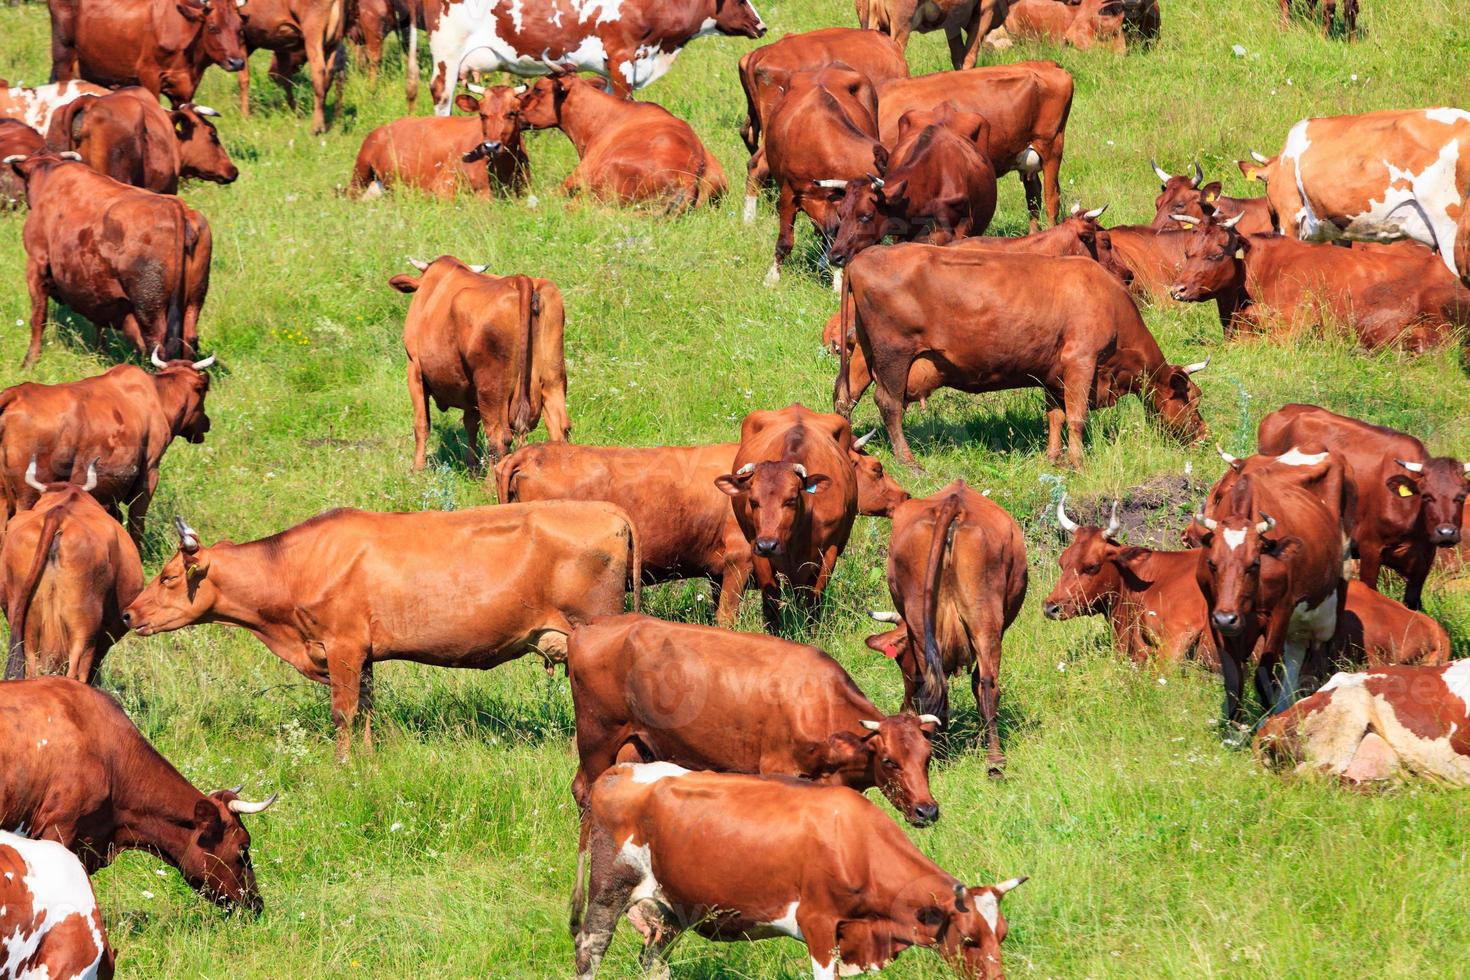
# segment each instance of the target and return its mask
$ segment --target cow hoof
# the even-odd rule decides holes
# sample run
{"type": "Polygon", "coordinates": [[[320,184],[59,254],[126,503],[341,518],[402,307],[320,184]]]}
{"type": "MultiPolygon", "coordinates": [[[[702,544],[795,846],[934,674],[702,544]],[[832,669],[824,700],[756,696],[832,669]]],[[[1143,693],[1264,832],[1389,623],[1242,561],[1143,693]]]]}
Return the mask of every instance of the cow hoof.
{"type": "Polygon", "coordinates": [[[995,781],[1000,781],[1004,779],[1004,763],[998,763],[992,762],[989,766],[987,773],[990,780],[995,781]]]}

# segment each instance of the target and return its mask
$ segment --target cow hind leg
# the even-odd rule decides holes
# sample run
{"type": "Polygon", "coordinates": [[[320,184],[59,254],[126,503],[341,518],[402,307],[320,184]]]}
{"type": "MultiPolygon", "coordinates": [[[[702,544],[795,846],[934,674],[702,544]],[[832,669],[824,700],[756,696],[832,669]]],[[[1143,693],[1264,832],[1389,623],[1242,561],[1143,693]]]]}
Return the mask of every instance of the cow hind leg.
{"type": "Polygon", "coordinates": [[[908,377],[912,363],[912,355],[905,351],[894,351],[887,354],[880,360],[875,357],[870,367],[875,380],[874,399],[888,435],[891,448],[898,459],[910,468],[922,470],[914,456],[903,431],[903,419],[906,403],[908,377]]]}
{"type": "Polygon", "coordinates": [[[971,673],[972,688],[983,726],[977,736],[977,746],[982,733],[986,741],[988,773],[992,779],[1002,778],[1005,762],[998,731],[998,677],[1001,655],[1000,637],[979,637],[979,648],[976,662],[971,673]]]}
{"type": "Polygon", "coordinates": [[[640,877],[633,869],[617,864],[618,851],[604,833],[593,829],[590,842],[590,872],[585,909],[574,908],[576,975],[579,980],[590,980],[595,976],[613,936],[617,922],[627,907],[640,877]]]}
{"type": "Polygon", "coordinates": [[[765,287],[774,287],[779,282],[781,265],[794,247],[795,223],[797,204],[794,192],[790,186],[783,183],[780,189],[778,204],[779,231],[774,253],[773,263],[764,280],[765,287]]]}
{"type": "Polygon", "coordinates": [[[344,764],[349,758],[353,726],[359,711],[361,700],[364,670],[369,654],[363,649],[348,647],[339,647],[327,651],[328,668],[332,707],[332,717],[337,733],[336,760],[344,764]]]}
{"type": "Polygon", "coordinates": [[[666,955],[668,949],[679,936],[677,921],[667,908],[655,899],[645,899],[634,904],[625,915],[644,938],[644,944],[640,954],[640,966],[649,980],[664,980],[670,976],[666,955]]]}

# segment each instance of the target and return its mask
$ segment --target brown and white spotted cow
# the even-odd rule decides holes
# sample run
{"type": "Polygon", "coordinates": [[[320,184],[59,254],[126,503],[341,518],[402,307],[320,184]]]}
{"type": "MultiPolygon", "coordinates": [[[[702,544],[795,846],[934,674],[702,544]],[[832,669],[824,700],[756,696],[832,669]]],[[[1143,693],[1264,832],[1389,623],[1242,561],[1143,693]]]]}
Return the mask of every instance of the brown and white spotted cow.
{"type": "Polygon", "coordinates": [[[0,829],[0,977],[57,980],[106,980],[114,974],[114,957],[105,934],[102,917],[90,880],[80,861],[63,846],[50,840],[35,840],[0,829]]]}
{"type": "Polygon", "coordinates": [[[53,113],[70,102],[83,95],[104,96],[110,91],[103,86],[80,80],[53,83],[31,87],[18,84],[11,85],[0,79],[0,117],[15,119],[42,133],[47,131],[53,113]]]}

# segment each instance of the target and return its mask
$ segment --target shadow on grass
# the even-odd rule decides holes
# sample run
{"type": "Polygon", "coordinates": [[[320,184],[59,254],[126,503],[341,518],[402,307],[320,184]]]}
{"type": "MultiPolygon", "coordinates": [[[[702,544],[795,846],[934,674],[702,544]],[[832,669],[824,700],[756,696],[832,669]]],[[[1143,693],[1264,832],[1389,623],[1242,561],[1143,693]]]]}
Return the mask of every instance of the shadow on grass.
{"type": "Polygon", "coordinates": [[[485,694],[481,691],[440,688],[412,696],[380,698],[374,718],[381,723],[423,738],[495,737],[528,745],[570,739],[576,731],[570,700],[562,693],[565,683],[559,673],[538,682],[536,693],[519,698],[485,694]]]}

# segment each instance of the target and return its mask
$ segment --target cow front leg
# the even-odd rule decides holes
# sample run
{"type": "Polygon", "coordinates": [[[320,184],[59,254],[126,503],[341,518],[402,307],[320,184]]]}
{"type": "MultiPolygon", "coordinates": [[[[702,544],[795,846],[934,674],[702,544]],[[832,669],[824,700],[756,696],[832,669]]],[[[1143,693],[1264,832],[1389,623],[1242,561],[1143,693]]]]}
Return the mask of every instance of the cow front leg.
{"type": "Polygon", "coordinates": [[[774,287],[780,280],[781,266],[794,246],[794,225],[798,207],[795,193],[789,184],[783,183],[780,188],[778,200],[778,211],[779,229],[772,265],[763,281],[766,287],[774,287]]]}
{"type": "Polygon", "coordinates": [[[1214,634],[1216,647],[1219,653],[1221,671],[1224,693],[1222,711],[1224,721],[1228,723],[1238,723],[1241,712],[1244,689],[1244,663],[1236,657],[1234,649],[1227,647],[1224,637],[1214,634]]]}
{"type": "Polygon", "coordinates": [[[30,343],[21,365],[23,369],[31,367],[40,355],[42,337],[47,317],[48,301],[48,294],[45,283],[44,268],[38,263],[32,262],[27,264],[27,284],[31,300],[31,336],[30,343]]]}
{"type": "Polygon", "coordinates": [[[326,129],[326,118],[325,109],[330,81],[330,68],[319,30],[308,29],[305,41],[305,54],[309,69],[315,101],[313,111],[312,134],[322,134],[326,129]]]}
{"type": "Polygon", "coordinates": [[[412,470],[416,472],[423,470],[426,465],[426,450],[429,427],[428,402],[428,393],[422,377],[422,372],[416,360],[410,358],[407,367],[407,378],[408,390],[412,408],[415,449],[412,470]]]}
{"type": "Polygon", "coordinates": [[[1422,608],[1422,591],[1433,564],[1436,552],[1431,549],[1424,548],[1412,553],[1410,563],[1404,573],[1405,583],[1404,604],[1407,608],[1417,611],[1422,608]]]}
{"type": "Polygon", "coordinates": [[[245,68],[237,73],[240,113],[242,118],[250,118],[250,70],[247,56],[245,68]]]}
{"type": "Polygon", "coordinates": [[[147,472],[142,485],[128,503],[127,524],[129,534],[136,547],[142,552],[147,513],[159,480],[159,470],[155,467],[147,472]]]}
{"type": "Polygon", "coordinates": [[[467,470],[472,474],[478,473],[482,467],[479,449],[480,435],[482,418],[479,408],[465,408],[463,422],[466,443],[464,453],[464,460],[467,470]]]}
{"type": "Polygon", "coordinates": [[[366,650],[340,645],[327,649],[326,654],[331,695],[332,716],[337,735],[336,762],[345,763],[349,760],[353,726],[360,707],[363,675],[368,656],[366,650]]]}

